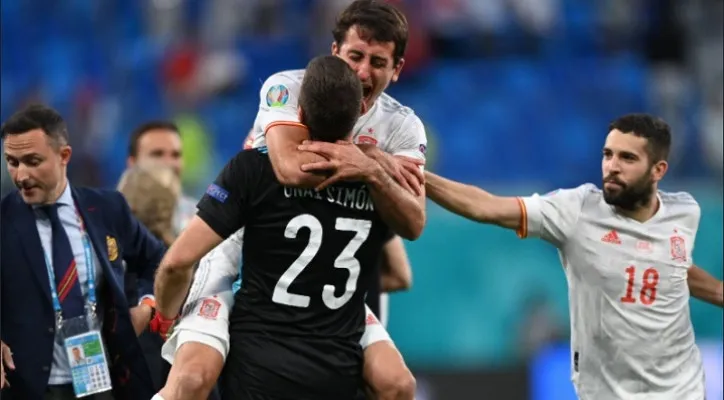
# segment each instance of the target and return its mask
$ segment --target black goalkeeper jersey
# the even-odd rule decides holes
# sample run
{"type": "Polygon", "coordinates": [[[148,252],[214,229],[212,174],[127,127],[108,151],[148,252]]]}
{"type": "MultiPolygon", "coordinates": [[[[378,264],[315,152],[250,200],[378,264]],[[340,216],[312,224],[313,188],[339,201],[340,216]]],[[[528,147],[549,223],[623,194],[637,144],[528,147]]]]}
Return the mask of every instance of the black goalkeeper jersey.
{"type": "Polygon", "coordinates": [[[278,182],[264,148],[241,151],[224,168],[198,204],[198,215],[223,239],[245,226],[243,250],[242,281],[230,319],[231,347],[227,369],[231,382],[283,398],[284,394],[296,392],[297,399],[307,398],[302,393],[314,394],[309,398],[345,398],[348,390],[361,379],[362,357],[359,342],[365,326],[364,298],[374,278],[379,279],[376,272],[382,247],[389,237],[387,226],[376,213],[369,190],[365,183],[340,183],[321,191],[284,187],[278,182]]]}

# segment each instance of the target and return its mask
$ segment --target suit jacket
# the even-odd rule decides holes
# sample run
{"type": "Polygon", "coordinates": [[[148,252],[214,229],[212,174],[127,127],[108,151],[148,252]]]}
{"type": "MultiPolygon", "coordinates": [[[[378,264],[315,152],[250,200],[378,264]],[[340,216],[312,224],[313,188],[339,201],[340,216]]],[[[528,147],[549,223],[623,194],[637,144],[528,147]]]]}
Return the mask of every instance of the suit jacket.
{"type": "MultiPolygon", "coordinates": [[[[84,188],[71,188],[73,197],[78,207],[86,229],[103,271],[103,278],[98,287],[98,311],[103,314],[102,335],[107,348],[115,400],[148,400],[160,389],[155,387],[130,319],[129,304],[124,293],[124,271],[122,260],[126,260],[127,268],[138,275],[138,290],[140,295],[152,294],[154,274],[165,251],[163,244],[132,216],[130,209],[122,195],[115,191],[84,188]]],[[[32,207],[25,203],[16,190],[3,198],[0,204],[0,318],[0,339],[12,349],[16,371],[6,371],[12,386],[2,392],[3,399],[41,400],[47,387],[52,359],[55,331],[54,313],[51,298],[48,273],[32,207]]]]}

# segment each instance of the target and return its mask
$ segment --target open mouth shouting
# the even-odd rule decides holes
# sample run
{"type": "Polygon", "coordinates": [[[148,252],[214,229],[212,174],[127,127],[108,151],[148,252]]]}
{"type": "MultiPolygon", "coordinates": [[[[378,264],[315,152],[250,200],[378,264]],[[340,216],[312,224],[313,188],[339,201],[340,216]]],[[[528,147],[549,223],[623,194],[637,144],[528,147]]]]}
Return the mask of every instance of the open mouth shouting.
{"type": "Polygon", "coordinates": [[[365,104],[365,110],[369,110],[372,105],[371,102],[371,98],[373,90],[373,89],[372,85],[366,84],[363,83],[363,97],[362,99],[365,104]]]}

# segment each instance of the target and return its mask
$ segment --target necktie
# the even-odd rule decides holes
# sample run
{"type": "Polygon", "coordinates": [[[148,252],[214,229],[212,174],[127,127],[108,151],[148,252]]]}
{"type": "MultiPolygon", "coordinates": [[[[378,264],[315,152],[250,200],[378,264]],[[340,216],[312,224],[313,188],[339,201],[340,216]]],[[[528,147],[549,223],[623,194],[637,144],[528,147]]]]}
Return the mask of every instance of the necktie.
{"type": "Polygon", "coordinates": [[[42,208],[47,215],[51,223],[52,233],[52,262],[55,275],[55,280],[56,290],[63,314],[64,319],[74,318],[83,315],[84,311],[84,300],[79,281],[77,267],[70,242],[66,232],[60,221],[58,213],[59,204],[53,204],[42,208]]]}

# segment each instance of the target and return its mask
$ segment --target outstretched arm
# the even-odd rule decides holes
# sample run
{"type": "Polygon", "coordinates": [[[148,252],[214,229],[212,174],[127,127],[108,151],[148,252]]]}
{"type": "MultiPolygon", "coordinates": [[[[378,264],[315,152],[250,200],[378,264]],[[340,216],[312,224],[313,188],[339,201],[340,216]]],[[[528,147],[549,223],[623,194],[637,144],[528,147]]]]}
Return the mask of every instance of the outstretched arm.
{"type": "Polygon", "coordinates": [[[456,182],[426,171],[425,174],[427,195],[432,200],[447,210],[471,220],[484,223],[494,224],[511,229],[520,229],[524,216],[522,212],[521,200],[513,197],[499,197],[474,186],[456,182]]]}
{"type": "Polygon", "coordinates": [[[563,189],[541,196],[536,194],[524,197],[499,197],[473,186],[452,181],[428,172],[425,176],[428,196],[435,202],[452,212],[474,221],[496,225],[515,230],[519,237],[524,238],[530,236],[539,237],[559,247],[564,244],[576,229],[583,205],[587,195],[594,189],[593,185],[585,184],[573,189],[563,189]]]}

